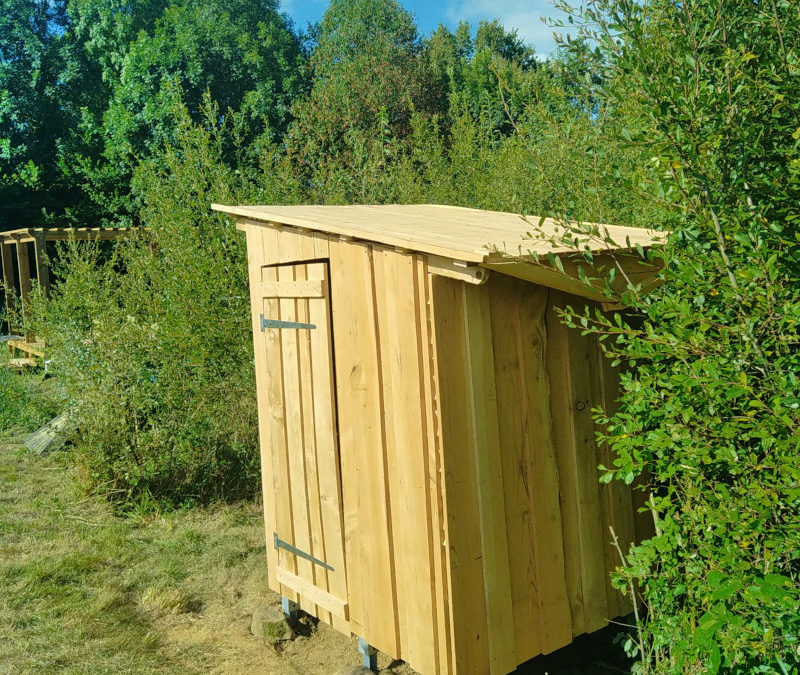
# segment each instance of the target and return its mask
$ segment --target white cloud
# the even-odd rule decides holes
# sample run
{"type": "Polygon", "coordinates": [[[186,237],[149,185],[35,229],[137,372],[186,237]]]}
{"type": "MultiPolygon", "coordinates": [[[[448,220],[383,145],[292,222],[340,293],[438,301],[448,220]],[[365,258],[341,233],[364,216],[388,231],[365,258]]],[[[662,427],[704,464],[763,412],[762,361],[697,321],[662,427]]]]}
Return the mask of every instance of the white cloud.
{"type": "Polygon", "coordinates": [[[561,29],[554,29],[541,21],[541,17],[564,19],[567,17],[546,0],[447,0],[445,14],[451,22],[455,23],[461,20],[468,20],[475,27],[479,21],[497,18],[507,30],[516,29],[520,37],[535,48],[538,55],[547,55],[556,48],[552,31],[565,32],[561,29]]]}

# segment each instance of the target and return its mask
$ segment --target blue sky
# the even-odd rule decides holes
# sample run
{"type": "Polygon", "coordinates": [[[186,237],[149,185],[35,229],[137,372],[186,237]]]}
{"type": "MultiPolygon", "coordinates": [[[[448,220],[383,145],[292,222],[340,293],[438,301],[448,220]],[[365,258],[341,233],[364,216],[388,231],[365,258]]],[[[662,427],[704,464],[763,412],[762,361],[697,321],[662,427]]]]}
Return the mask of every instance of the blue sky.
{"type": "MultiPolygon", "coordinates": [[[[507,29],[516,28],[520,36],[527,42],[533,45],[537,53],[544,56],[550,53],[554,47],[552,35],[553,30],[541,21],[540,17],[564,18],[548,0],[427,0],[399,0],[404,7],[414,13],[421,32],[426,36],[440,23],[454,29],[460,20],[467,20],[472,24],[474,29],[481,20],[499,19],[507,29]]],[[[328,4],[328,0],[282,0],[281,9],[291,17],[299,27],[305,27],[307,23],[318,21],[328,4]]]]}

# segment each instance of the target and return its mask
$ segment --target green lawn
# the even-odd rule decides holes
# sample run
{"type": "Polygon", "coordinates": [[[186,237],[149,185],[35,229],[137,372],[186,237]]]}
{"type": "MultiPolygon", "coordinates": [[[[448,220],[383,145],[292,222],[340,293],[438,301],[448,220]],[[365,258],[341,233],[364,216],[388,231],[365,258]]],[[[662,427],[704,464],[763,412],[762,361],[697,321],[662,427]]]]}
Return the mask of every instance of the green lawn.
{"type": "MultiPolygon", "coordinates": [[[[302,635],[276,652],[249,633],[251,614],[260,605],[280,602],[266,586],[263,520],[260,504],[244,503],[162,513],[115,514],[107,500],[82,492],[80,476],[69,450],[41,458],[26,451],[20,443],[24,435],[63,407],[56,385],[40,372],[17,374],[0,367],[0,673],[266,673],[280,675],[295,673],[331,675],[344,666],[360,663],[354,638],[348,639],[326,626],[307,621],[302,635]]],[[[575,647],[525,665],[519,673],[560,675],[626,672],[618,663],[620,651],[609,644],[613,631],[575,647]]],[[[400,663],[391,665],[390,672],[408,675],[412,671],[400,663]]],[[[382,654],[378,664],[387,669],[390,661],[382,654]]]]}
{"type": "Polygon", "coordinates": [[[105,501],[77,493],[68,453],[42,458],[27,453],[19,444],[0,440],[0,673],[184,673],[217,672],[240,673],[333,673],[336,669],[359,661],[355,643],[325,626],[308,625],[307,633],[277,653],[248,632],[252,613],[261,604],[278,603],[278,596],[267,589],[261,509],[257,504],[225,505],[170,514],[115,516],[105,501]]]}

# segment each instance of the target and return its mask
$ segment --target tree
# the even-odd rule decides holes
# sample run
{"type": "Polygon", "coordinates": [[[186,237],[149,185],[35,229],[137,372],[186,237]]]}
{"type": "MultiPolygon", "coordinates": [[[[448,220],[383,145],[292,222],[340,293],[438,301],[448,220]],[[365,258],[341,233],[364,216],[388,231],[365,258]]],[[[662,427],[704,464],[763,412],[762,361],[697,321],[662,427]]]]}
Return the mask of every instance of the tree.
{"type": "Polygon", "coordinates": [[[334,0],[326,11],[316,33],[317,41],[310,58],[311,91],[293,106],[294,119],[287,138],[288,152],[311,183],[315,174],[321,176],[340,169],[347,173],[373,153],[386,151],[393,138],[402,138],[409,132],[412,111],[433,112],[445,105],[441,92],[427,87],[428,75],[425,62],[420,56],[422,46],[412,16],[393,0],[334,0]]]}
{"type": "Polygon", "coordinates": [[[59,99],[63,89],[59,81],[61,36],[67,24],[65,1],[37,2],[33,0],[1,0],[0,5],[0,230],[37,224],[44,218],[44,213],[59,209],[70,197],[70,188],[60,180],[56,159],[56,146],[65,126],[59,99]]]}
{"type": "Polygon", "coordinates": [[[448,91],[451,97],[450,114],[455,117],[465,110],[489,133],[507,135],[513,132],[512,119],[519,117],[527,104],[535,98],[534,90],[541,79],[536,72],[544,66],[534,58],[534,49],[519,38],[515,29],[507,32],[497,19],[490,22],[480,21],[476,35],[472,40],[470,24],[462,21],[454,34],[441,24],[426,43],[426,55],[438,86],[448,91]]]}
{"type": "MultiPolygon", "coordinates": [[[[85,3],[83,10],[89,17],[98,12],[109,34],[104,36],[88,26],[87,50],[92,54],[108,41],[113,47],[111,54],[100,59],[104,79],[112,81],[110,97],[101,119],[87,111],[87,137],[102,142],[102,158],[95,157],[91,143],[86,154],[76,153],[75,163],[81,167],[98,200],[104,200],[107,210],[118,215],[132,210],[128,194],[132,163],[137,159],[150,156],[167,141],[174,139],[175,130],[172,104],[175,92],[179,91],[192,115],[199,116],[203,94],[207,91],[224,112],[230,109],[240,111],[250,120],[249,132],[253,137],[264,132],[279,135],[286,129],[291,100],[300,89],[302,56],[299,43],[283,16],[278,13],[276,0],[238,0],[234,2],[197,2],[189,0],[183,4],[167,6],[148,31],[140,16],[137,23],[124,9],[99,3],[99,8],[85,3]],[[120,50],[120,43],[138,25],[143,26],[130,44],[120,50]]],[[[157,13],[157,5],[148,5],[149,17],[157,13]]]]}
{"type": "Polygon", "coordinates": [[[476,54],[486,50],[510,62],[518,64],[524,69],[532,68],[535,64],[535,54],[534,49],[519,38],[517,30],[506,31],[496,18],[490,22],[484,21],[479,22],[474,44],[474,49],[476,54]]]}

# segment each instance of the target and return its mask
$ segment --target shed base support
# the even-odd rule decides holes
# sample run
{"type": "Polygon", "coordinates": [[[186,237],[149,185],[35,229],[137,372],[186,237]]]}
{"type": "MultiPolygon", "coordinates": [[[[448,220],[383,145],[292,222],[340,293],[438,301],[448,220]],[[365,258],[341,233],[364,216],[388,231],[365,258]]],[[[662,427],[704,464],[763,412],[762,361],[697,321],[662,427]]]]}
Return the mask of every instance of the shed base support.
{"type": "Polygon", "coordinates": [[[364,667],[377,673],[377,650],[366,642],[364,639],[359,637],[358,642],[358,649],[362,656],[363,664],[364,667]]]}
{"type": "Polygon", "coordinates": [[[281,600],[282,609],[287,620],[290,624],[294,624],[298,621],[300,608],[299,604],[292,601],[286,597],[282,595],[281,600]]]}

